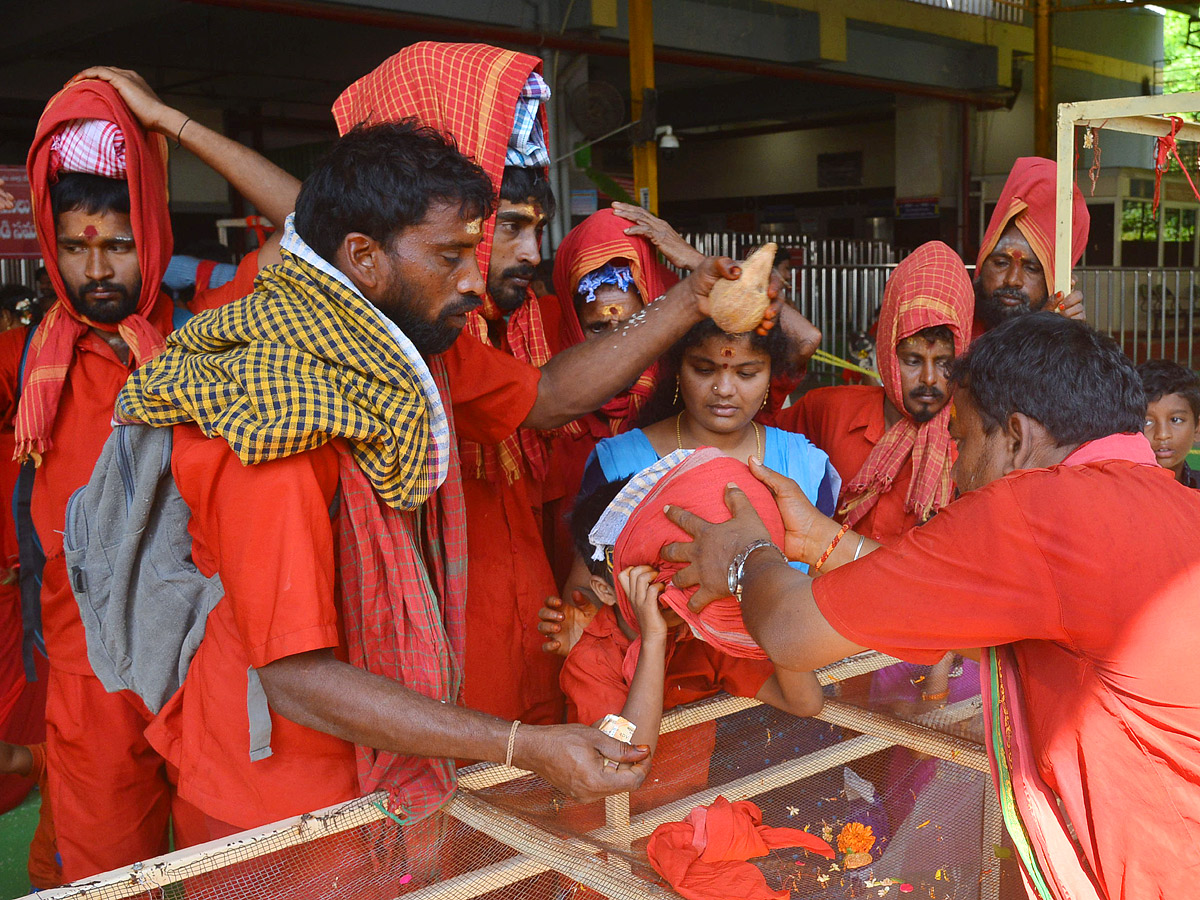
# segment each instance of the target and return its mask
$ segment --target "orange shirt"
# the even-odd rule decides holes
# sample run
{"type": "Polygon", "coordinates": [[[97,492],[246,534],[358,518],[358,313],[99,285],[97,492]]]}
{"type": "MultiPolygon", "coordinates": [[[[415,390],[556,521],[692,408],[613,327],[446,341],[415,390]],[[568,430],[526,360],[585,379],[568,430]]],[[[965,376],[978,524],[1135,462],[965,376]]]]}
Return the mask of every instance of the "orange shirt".
{"type": "MultiPolygon", "coordinates": [[[[881,386],[852,386],[817,388],[805,394],[794,404],[777,415],[777,426],[782,429],[804,434],[819,448],[826,452],[844,484],[857,475],[871,451],[886,431],[884,412],[884,392],[881,386]]],[[[917,524],[917,516],[904,510],[914,468],[910,457],[902,466],[890,491],[882,495],[874,506],[856,525],[856,531],[880,543],[891,543],[917,524]]]]}
{"type": "Polygon", "coordinates": [[[245,467],[223,439],[206,439],[197,425],[175,426],[172,469],[177,485],[192,514],[193,558],[205,576],[219,572],[226,594],[208,617],[204,639],[191,663],[184,687],[172,697],[146,733],[153,746],[179,769],[178,795],[212,817],[245,829],[347,800],[358,794],[354,745],[271,713],[271,757],[255,762],[250,761],[246,672],[286,656],[334,647],[344,659],[335,594],[333,529],[329,509],[337,490],[337,451],[332,443],[298,455],[245,467]]]}
{"type": "Polygon", "coordinates": [[[1200,628],[1200,494],[1174,481],[1171,471],[1121,460],[1015,472],[957,500],[923,526],[861,560],[815,579],[812,589],[821,613],[838,632],[855,642],[910,661],[932,665],[949,649],[1014,644],[1038,772],[1060,797],[1089,862],[1109,897],[1187,897],[1194,888],[1196,859],[1200,859],[1200,628]]]}
{"type": "MultiPolygon", "coordinates": [[[[538,611],[547,597],[558,592],[542,540],[540,517],[541,489],[527,471],[514,483],[486,481],[469,475],[464,477],[469,552],[463,704],[506,719],[519,719],[536,725],[562,721],[562,699],[557,680],[559,659],[541,651],[542,637],[536,628],[538,611]]],[[[541,370],[464,334],[444,356],[459,438],[486,444],[495,444],[519,427],[535,403],[541,370]]]]}
{"type": "MultiPolygon", "coordinates": [[[[210,817],[241,828],[251,828],[349,799],[359,794],[354,745],[330,735],[303,727],[272,713],[271,757],[250,762],[246,671],[287,656],[330,647],[346,659],[337,598],[333,530],[329,510],[337,490],[337,449],[333,443],[294,456],[244,467],[223,439],[206,440],[196,425],[176,426],[172,466],[177,485],[192,514],[193,556],[202,573],[219,572],[226,594],[208,617],[205,636],[188,671],[187,680],[146,732],[151,742],[179,771],[178,794],[210,817]]],[[[538,370],[473,340],[453,355],[457,372],[472,389],[459,407],[475,436],[502,434],[525,416],[536,395],[538,370]]],[[[476,565],[472,549],[469,570],[476,565]]]]}
{"type": "MultiPolygon", "coordinates": [[[[612,607],[606,607],[597,613],[567,657],[559,679],[567,698],[568,721],[591,725],[609,713],[620,714],[631,686],[624,678],[623,665],[631,642],[620,628],[612,607]]],[[[775,670],[770,661],[739,658],[723,653],[712,646],[689,635],[669,642],[666,657],[666,677],[664,681],[664,710],[712,696],[722,691],[741,697],[754,697],[775,670]]]]}
{"type": "MultiPolygon", "coordinates": [[[[108,344],[90,331],[78,342],[63,389],[51,437],[52,448],[46,453],[35,480],[31,506],[33,522],[46,556],[41,596],[43,628],[50,665],[75,674],[91,674],[78,607],[68,582],[61,537],[67,501],[72,493],[87,482],[109,432],[115,400],[133,366],[121,362],[108,344]]],[[[0,334],[0,409],[10,405],[16,393],[20,362],[27,330],[21,327],[0,334]]],[[[165,333],[171,329],[172,304],[164,297],[148,318],[165,333]]]]}

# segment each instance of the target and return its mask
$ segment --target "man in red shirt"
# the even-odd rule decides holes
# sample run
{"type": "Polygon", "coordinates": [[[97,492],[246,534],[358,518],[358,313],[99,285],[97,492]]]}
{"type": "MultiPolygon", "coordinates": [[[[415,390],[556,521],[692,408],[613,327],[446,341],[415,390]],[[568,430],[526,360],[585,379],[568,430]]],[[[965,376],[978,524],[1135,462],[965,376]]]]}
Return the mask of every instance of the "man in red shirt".
{"type": "MultiPolygon", "coordinates": [[[[976,300],[974,336],[1014,316],[1045,309],[1073,318],[1085,318],[1082,294],[1055,277],[1054,260],[1056,209],[1056,162],[1038,157],[1017,159],[1004,186],[983,238],[977,258],[975,280],[976,300]]],[[[1072,244],[1072,264],[1078,263],[1086,246],[1090,217],[1082,194],[1077,185],[1073,185],[1072,244]]]]}
{"type": "MultiPolygon", "coordinates": [[[[783,478],[757,470],[776,492],[788,531],[784,549],[790,558],[827,558],[816,580],[790,569],[769,546],[752,553],[739,574],[744,621],[776,665],[806,670],[868,647],[914,661],[932,662],[953,648],[986,648],[982,673],[991,754],[1006,820],[1022,822],[1010,832],[1028,879],[1060,886],[1053,896],[1176,897],[1189,893],[1200,858],[1200,695],[1200,631],[1182,626],[1200,613],[1200,498],[1159,467],[1140,429],[1144,403],[1137,373],[1114,342],[1080,323],[1045,313],[1019,317],[981,337],[954,369],[956,417],[950,429],[959,447],[954,478],[964,495],[926,525],[882,549],[814,513],[783,478]],[[1069,826],[1085,859],[1078,859],[1069,826]]],[[[703,585],[696,605],[726,593],[729,562],[766,531],[746,502],[731,489],[726,498],[736,515],[727,524],[711,525],[678,509],[669,514],[698,540],[668,548],[667,557],[693,563],[678,580],[703,585]]]]}
{"type": "Polygon", "coordinates": [[[460,414],[475,440],[494,444],[520,427],[553,428],[598,406],[708,312],[708,292],[719,277],[733,277],[728,261],[710,261],[611,344],[585,343],[556,356],[539,370],[461,332],[485,288],[474,255],[493,202],[491,181],[441,134],[410,121],[352,128],[304,184],[281,245],[285,262],[262,273],[254,296],[198,318],[164,353],[134,374],[117,402],[118,421],[175,427],[172,463],[177,486],[192,512],[193,557],[203,573],[220,575],[226,597],[215,607],[182,689],[167,703],[150,732],[153,744],[179,768],[179,794],[205,812],[212,837],[383,789],[405,820],[416,820],[441,808],[455,788],[454,758],[508,762],[537,771],[562,789],[586,799],[632,788],[643,778],[645,753],[583,726],[526,726],[460,707],[468,562],[462,484],[455,444],[460,414]],[[247,702],[258,682],[269,704],[258,721],[247,702]],[[476,387],[444,404],[454,384],[476,387]],[[603,759],[632,764],[616,773],[603,759]]]}
{"type": "Polygon", "coordinates": [[[804,434],[827,453],[844,481],[837,517],[878,543],[891,543],[951,500],[951,443],[948,435],[949,369],[956,352],[964,350],[969,339],[973,297],[970,281],[961,260],[942,242],[930,242],[918,248],[899,265],[886,284],[879,325],[879,364],[883,386],[839,386],[811,390],[776,417],[780,428],[804,434]],[[922,474],[913,485],[914,467],[922,474]]]}
{"type": "MultiPolygon", "coordinates": [[[[58,300],[30,337],[24,327],[0,335],[0,407],[16,405],[17,455],[36,464],[31,503],[33,526],[46,558],[40,593],[43,629],[50,670],[47,686],[47,770],[65,879],[74,880],[166,851],[172,806],[171,775],[142,735],[148,719],[146,708],[131,694],[107,694],[91,669],[79,610],[68,581],[61,539],[67,498],[87,481],[109,432],[114,400],[131,370],[159,351],[172,328],[173,302],[159,287],[172,245],[166,193],[166,133],[212,164],[272,217],[285,215],[295,195],[296,181],[261,157],[165,106],[136,74],[108,68],[87,69],[51,100],[40,122],[27,162],[39,241],[58,300]]],[[[177,843],[188,841],[184,807],[175,808],[177,843]]],[[[232,284],[248,288],[246,273],[232,284]]]]}

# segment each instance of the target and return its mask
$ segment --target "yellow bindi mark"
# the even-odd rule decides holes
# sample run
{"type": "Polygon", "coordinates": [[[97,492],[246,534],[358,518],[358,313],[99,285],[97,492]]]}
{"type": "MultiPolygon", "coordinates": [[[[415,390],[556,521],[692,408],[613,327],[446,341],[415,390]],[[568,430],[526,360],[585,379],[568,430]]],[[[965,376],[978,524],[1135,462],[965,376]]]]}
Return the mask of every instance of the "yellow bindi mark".
{"type": "Polygon", "coordinates": [[[735,353],[734,349],[730,347],[724,347],[720,350],[722,357],[729,358],[733,357],[735,353]]]}
{"type": "Polygon", "coordinates": [[[476,219],[466,223],[466,232],[473,235],[480,233],[482,221],[481,219],[476,219]]]}

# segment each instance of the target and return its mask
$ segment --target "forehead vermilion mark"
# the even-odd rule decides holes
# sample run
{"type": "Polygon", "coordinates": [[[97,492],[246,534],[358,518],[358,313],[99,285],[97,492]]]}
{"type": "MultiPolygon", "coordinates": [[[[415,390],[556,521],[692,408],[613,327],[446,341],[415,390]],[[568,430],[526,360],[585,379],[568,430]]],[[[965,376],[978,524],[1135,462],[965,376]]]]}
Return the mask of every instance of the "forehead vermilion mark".
{"type": "Polygon", "coordinates": [[[722,357],[729,358],[733,357],[735,354],[735,350],[731,347],[726,346],[722,348],[720,352],[722,357]]]}
{"type": "Polygon", "coordinates": [[[83,235],[88,238],[93,238],[97,236],[99,232],[97,228],[93,225],[87,225],[83,231],[83,235]]]}
{"type": "Polygon", "coordinates": [[[602,316],[606,318],[618,318],[621,312],[621,307],[617,304],[609,304],[604,307],[601,312],[602,316]]]}

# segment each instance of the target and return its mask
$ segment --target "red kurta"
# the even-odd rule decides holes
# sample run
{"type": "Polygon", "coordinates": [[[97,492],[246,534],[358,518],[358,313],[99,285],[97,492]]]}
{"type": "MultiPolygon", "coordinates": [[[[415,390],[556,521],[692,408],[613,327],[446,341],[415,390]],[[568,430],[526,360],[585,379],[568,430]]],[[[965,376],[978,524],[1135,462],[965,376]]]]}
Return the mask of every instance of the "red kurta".
{"type": "MultiPolygon", "coordinates": [[[[777,415],[777,424],[781,429],[803,434],[827,454],[844,482],[860,471],[869,454],[886,430],[884,411],[884,392],[882,387],[850,385],[815,389],[806,393],[794,404],[777,415]]],[[[856,526],[857,531],[880,543],[891,544],[917,523],[917,515],[904,511],[913,469],[911,456],[902,466],[890,491],[884,494],[856,526]]]]}
{"type": "Polygon", "coordinates": [[[1059,796],[1093,870],[1111,899],[1190,896],[1200,853],[1200,630],[1192,626],[1200,617],[1200,497],[1155,466],[1109,461],[1017,472],[960,498],[928,523],[855,564],[832,571],[812,583],[817,604],[830,624],[850,640],[911,661],[932,665],[949,649],[1014,643],[1039,773],[1059,796]]]}
{"type": "MultiPolygon", "coordinates": [[[[463,705],[504,718],[539,724],[556,723],[562,720],[563,703],[557,680],[559,659],[542,652],[537,615],[546,598],[558,592],[542,541],[539,484],[526,473],[514,482],[465,477],[463,483],[467,517],[469,555],[463,705]]],[[[444,356],[459,439],[492,445],[515,430],[528,414],[536,400],[541,371],[464,334],[444,356]]]]}
{"type": "MultiPolygon", "coordinates": [[[[147,732],[153,744],[179,771],[178,794],[206,815],[239,828],[254,827],[349,799],[359,794],[354,745],[272,714],[271,757],[251,763],[246,703],[248,666],[260,667],[287,656],[330,647],[346,658],[337,599],[333,529],[329,512],[337,487],[337,452],[332,443],[294,456],[246,467],[223,440],[206,440],[195,425],[176,426],[172,467],[179,491],[192,512],[193,557],[204,574],[219,572],[227,594],[208,617],[206,632],[182,688],[167,704],[147,732]]],[[[540,372],[472,339],[463,339],[452,358],[463,384],[454,413],[475,424],[475,439],[510,432],[531,407],[540,372]]],[[[478,557],[471,543],[469,572],[478,557]]],[[[487,637],[488,622],[478,625],[487,637]]]]}

